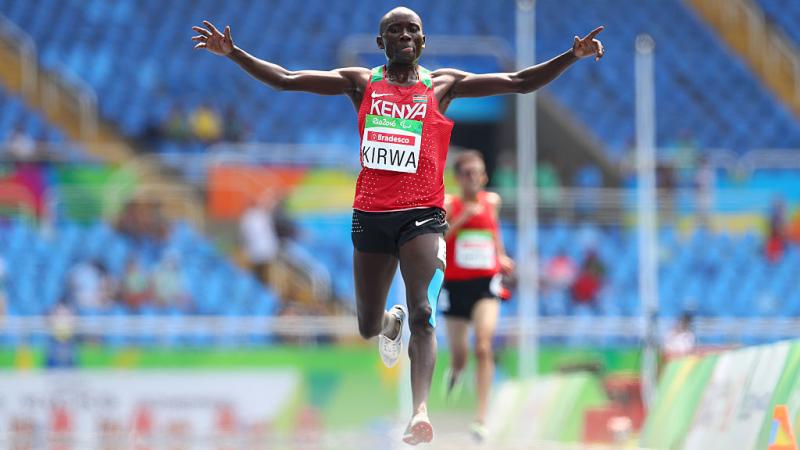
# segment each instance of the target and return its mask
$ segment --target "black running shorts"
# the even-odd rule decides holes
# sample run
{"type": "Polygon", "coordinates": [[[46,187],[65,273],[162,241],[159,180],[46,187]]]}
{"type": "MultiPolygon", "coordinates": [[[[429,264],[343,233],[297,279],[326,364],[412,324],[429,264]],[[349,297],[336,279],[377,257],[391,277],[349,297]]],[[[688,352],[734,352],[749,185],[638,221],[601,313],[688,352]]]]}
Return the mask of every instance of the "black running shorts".
{"type": "Polygon", "coordinates": [[[480,299],[493,299],[499,301],[499,297],[501,278],[500,274],[490,277],[484,277],[466,280],[457,280],[445,281],[438,302],[440,309],[445,316],[464,319],[471,320],[474,307],[480,299]]]}
{"type": "Polygon", "coordinates": [[[355,249],[362,252],[399,254],[399,248],[414,237],[424,234],[433,233],[444,235],[448,228],[444,211],[438,208],[421,208],[401,211],[385,212],[365,212],[357,210],[353,210],[351,237],[355,249]]]}

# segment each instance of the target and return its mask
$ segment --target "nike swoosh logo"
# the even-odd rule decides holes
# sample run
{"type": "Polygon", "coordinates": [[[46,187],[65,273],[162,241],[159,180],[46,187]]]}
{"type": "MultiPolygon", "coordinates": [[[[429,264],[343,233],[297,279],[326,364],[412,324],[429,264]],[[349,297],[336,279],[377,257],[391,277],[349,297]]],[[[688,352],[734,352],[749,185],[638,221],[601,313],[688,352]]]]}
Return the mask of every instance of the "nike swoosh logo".
{"type": "Polygon", "coordinates": [[[430,218],[423,221],[415,221],[415,225],[418,227],[432,220],[434,220],[434,218],[430,218]]]}
{"type": "Polygon", "coordinates": [[[372,98],[384,97],[385,96],[394,95],[391,93],[380,93],[372,92],[371,95],[372,98]]]}

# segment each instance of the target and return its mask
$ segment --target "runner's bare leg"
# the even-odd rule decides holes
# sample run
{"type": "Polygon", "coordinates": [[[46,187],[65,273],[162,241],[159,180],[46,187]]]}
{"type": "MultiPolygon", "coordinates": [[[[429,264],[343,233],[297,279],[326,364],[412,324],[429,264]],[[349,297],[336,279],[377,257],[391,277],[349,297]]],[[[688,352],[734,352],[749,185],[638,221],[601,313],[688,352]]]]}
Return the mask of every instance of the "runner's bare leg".
{"type": "Polygon", "coordinates": [[[495,299],[481,299],[476,304],[473,310],[473,321],[475,328],[475,353],[477,362],[476,375],[477,410],[476,421],[485,425],[487,413],[490,389],[493,380],[495,367],[492,346],[492,339],[494,335],[500,311],[500,302],[495,299]]]}
{"type": "Polygon", "coordinates": [[[437,344],[434,330],[435,318],[435,303],[438,297],[441,281],[436,282],[437,269],[443,273],[445,266],[438,256],[441,234],[430,233],[418,236],[405,243],[400,249],[400,268],[405,282],[411,334],[409,345],[409,355],[411,363],[411,379],[413,403],[412,415],[427,409],[427,401],[436,360],[437,344]],[[434,297],[430,301],[429,296],[434,297]]]}
{"type": "MultiPolygon", "coordinates": [[[[463,318],[451,317],[447,317],[446,324],[451,360],[451,367],[450,379],[447,380],[448,386],[446,387],[448,390],[452,389],[451,383],[458,379],[466,366],[468,355],[468,341],[469,321],[463,318]]],[[[453,301],[451,296],[451,302],[453,301]]]]}
{"type": "Polygon", "coordinates": [[[357,311],[359,331],[363,338],[368,339],[378,335],[382,331],[387,315],[385,310],[387,297],[390,287],[398,266],[398,260],[395,255],[386,253],[371,253],[354,250],[354,271],[357,311]]]}

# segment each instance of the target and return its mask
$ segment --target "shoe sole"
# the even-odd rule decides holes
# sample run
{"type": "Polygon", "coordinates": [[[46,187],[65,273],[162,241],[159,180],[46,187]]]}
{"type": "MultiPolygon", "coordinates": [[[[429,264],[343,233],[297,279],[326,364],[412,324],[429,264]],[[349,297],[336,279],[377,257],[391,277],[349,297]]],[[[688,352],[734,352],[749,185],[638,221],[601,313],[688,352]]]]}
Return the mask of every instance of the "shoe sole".
{"type": "Polygon", "coordinates": [[[422,421],[416,424],[411,427],[403,438],[403,442],[410,445],[416,445],[422,443],[428,443],[432,441],[433,437],[433,429],[431,423],[422,421]]]}

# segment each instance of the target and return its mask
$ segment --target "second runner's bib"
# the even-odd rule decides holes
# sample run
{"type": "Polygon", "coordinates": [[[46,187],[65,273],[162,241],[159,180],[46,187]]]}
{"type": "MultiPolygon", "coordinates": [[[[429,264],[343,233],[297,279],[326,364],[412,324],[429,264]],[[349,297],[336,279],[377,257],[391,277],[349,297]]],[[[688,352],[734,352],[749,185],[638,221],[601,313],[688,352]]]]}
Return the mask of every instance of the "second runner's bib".
{"type": "Polygon", "coordinates": [[[455,244],[455,262],[457,266],[466,269],[491,269],[495,268],[497,258],[494,237],[493,233],[488,230],[479,230],[472,229],[468,230],[460,230],[457,234],[455,244]]]}

